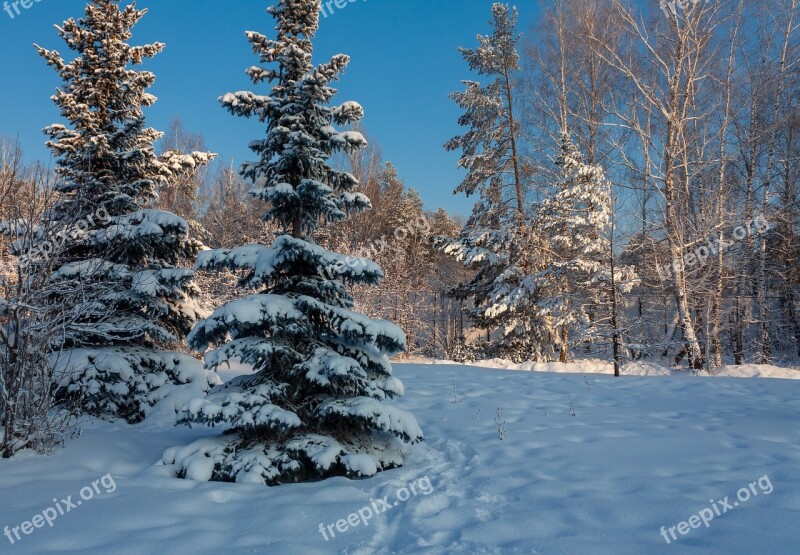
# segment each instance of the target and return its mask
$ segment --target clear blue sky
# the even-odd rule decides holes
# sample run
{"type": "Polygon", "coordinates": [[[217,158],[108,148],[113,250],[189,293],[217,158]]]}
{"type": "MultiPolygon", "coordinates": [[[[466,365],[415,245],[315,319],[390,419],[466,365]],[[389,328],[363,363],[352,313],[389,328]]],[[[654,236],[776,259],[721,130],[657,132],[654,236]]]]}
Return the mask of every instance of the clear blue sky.
{"type": "MultiPolygon", "coordinates": [[[[333,54],[341,52],[352,56],[352,63],[339,84],[340,93],[335,101],[356,100],[364,106],[366,131],[381,144],[385,158],[394,163],[407,185],[419,191],[428,208],[444,207],[455,214],[468,215],[474,200],[451,194],[460,179],[456,153],[446,153],[441,145],[458,132],[458,110],[448,98],[448,93],[461,88],[460,81],[470,76],[457,48],[476,45],[475,34],[488,32],[492,0],[356,0],[322,19],[316,43],[316,63],[324,62],[333,54]]],[[[204,133],[209,148],[237,164],[251,157],[246,144],[264,134],[260,124],[231,116],[218,105],[217,98],[224,93],[253,88],[243,70],[257,62],[244,36],[245,29],[271,34],[274,24],[265,11],[271,0],[140,0],[136,6],[151,10],[134,30],[134,45],[157,40],[167,44],[166,51],[143,66],[158,75],[152,91],[160,101],[147,111],[149,125],[165,131],[171,119],[179,115],[189,130],[204,133]]],[[[65,44],[59,39],[51,25],[83,13],[85,0],[40,0],[14,18],[0,10],[0,60],[2,64],[2,86],[0,90],[0,135],[19,136],[29,159],[49,160],[41,128],[60,119],[49,97],[60,82],[31,46],[34,42],[67,55],[65,44]]],[[[520,29],[525,32],[538,16],[537,1],[520,0],[520,29]]]]}

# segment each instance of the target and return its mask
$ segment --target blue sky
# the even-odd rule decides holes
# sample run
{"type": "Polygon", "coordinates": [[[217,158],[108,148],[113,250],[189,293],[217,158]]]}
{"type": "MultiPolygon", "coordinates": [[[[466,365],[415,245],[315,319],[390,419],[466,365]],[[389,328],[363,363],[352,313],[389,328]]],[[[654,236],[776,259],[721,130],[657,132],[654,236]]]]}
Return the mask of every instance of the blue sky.
{"type": "MultiPolygon", "coordinates": [[[[443,207],[456,214],[467,215],[474,201],[461,195],[454,197],[451,193],[460,180],[456,153],[446,153],[441,145],[458,132],[459,112],[447,95],[460,87],[460,81],[470,76],[457,48],[476,45],[475,34],[488,32],[492,0],[357,0],[323,18],[316,42],[317,64],[339,51],[352,56],[352,62],[340,83],[337,101],[356,100],[364,106],[366,131],[381,144],[385,158],[395,164],[405,184],[418,190],[428,208],[443,207]]],[[[270,0],[211,1],[207,0],[139,0],[137,6],[151,10],[134,31],[134,45],[157,40],[167,44],[167,50],[144,66],[159,78],[152,90],[160,101],[147,111],[149,125],[165,131],[173,117],[180,116],[188,130],[204,133],[209,148],[237,164],[251,157],[246,144],[262,136],[263,126],[228,114],[219,105],[216,98],[227,92],[252,89],[244,70],[257,62],[244,36],[245,29],[271,34],[274,21],[264,12],[270,0]]],[[[56,75],[36,54],[33,43],[68,54],[51,25],[82,14],[85,0],[40,0],[13,18],[0,10],[0,61],[3,75],[0,90],[0,135],[19,136],[29,159],[49,160],[41,128],[60,119],[49,97],[59,83],[56,75]]],[[[520,29],[525,32],[538,16],[538,2],[523,0],[520,4],[520,29]]]]}

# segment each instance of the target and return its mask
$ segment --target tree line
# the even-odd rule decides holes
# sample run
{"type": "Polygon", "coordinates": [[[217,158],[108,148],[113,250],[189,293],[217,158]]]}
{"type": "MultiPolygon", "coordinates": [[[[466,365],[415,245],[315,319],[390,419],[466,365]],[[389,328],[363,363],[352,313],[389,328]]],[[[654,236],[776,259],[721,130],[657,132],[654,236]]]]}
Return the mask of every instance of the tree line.
{"type": "Polygon", "coordinates": [[[726,363],[767,363],[800,355],[797,296],[798,142],[800,36],[797,0],[765,4],[747,0],[688,3],[665,11],[655,0],[642,5],[619,0],[560,0],[544,3],[542,19],[520,37],[515,9],[495,4],[490,35],[480,36],[477,49],[461,49],[468,66],[482,79],[469,82],[452,97],[464,111],[465,133],[446,145],[459,152],[468,176],[457,190],[481,198],[457,241],[443,240],[442,246],[479,270],[461,293],[474,301],[473,321],[490,335],[483,350],[523,359],[554,360],[596,354],[616,360],[666,357],[671,364],[709,372],[726,363]]]}

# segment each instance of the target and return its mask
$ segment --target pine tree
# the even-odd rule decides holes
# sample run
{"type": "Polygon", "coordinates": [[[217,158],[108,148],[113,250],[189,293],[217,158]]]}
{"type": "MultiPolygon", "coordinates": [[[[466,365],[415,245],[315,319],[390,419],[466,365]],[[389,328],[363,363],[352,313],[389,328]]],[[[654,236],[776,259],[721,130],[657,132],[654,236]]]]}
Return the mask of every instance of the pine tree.
{"type": "Polygon", "coordinates": [[[492,335],[484,348],[483,355],[502,357],[518,362],[549,359],[552,354],[547,325],[537,317],[538,292],[530,276],[534,269],[532,253],[534,246],[532,235],[525,226],[520,227],[515,216],[505,209],[499,188],[492,187],[482,193],[482,200],[476,204],[470,217],[457,238],[437,237],[434,243],[443,251],[477,272],[471,280],[452,289],[449,294],[457,299],[473,301],[468,313],[474,325],[492,335]]]}
{"type": "Polygon", "coordinates": [[[454,193],[478,194],[480,198],[459,237],[454,239],[439,237],[435,245],[478,272],[470,282],[451,291],[458,298],[472,300],[474,308],[469,312],[474,324],[488,333],[495,332],[499,335],[488,354],[522,360],[541,357],[538,348],[537,323],[531,318],[535,300],[526,286],[526,278],[533,269],[532,241],[529,227],[519,149],[520,128],[515,115],[514,74],[519,68],[519,58],[516,48],[519,38],[515,30],[518,19],[517,10],[505,4],[495,3],[492,8],[492,36],[478,36],[480,44],[476,49],[460,49],[471,70],[492,79],[486,87],[475,81],[465,81],[466,91],[453,93],[452,98],[465,111],[458,123],[470,129],[444,145],[447,150],[462,150],[459,167],[467,169],[467,175],[454,193]]]}
{"type": "Polygon", "coordinates": [[[117,0],[96,0],[86,7],[85,18],[66,20],[57,33],[78,56],[66,62],[59,53],[36,46],[39,53],[65,82],[52,98],[68,124],[54,124],[44,130],[51,137],[47,144],[57,158],[59,200],[47,217],[59,227],[58,236],[62,239],[49,278],[51,283],[81,279],[86,287],[80,301],[64,307],[77,316],[63,332],[63,342],[54,350],[69,352],[62,370],[68,379],[58,395],[64,401],[77,402],[82,410],[93,415],[125,418],[132,423],[143,419],[150,407],[167,395],[175,385],[189,385],[206,390],[209,384],[206,372],[194,359],[165,349],[186,336],[198,318],[193,271],[175,266],[180,258],[194,256],[201,245],[190,238],[187,222],[171,213],[147,208],[156,200],[158,184],[174,176],[172,169],[154,155],[154,143],[162,134],[146,126],[143,110],[157,100],[147,90],[155,80],[154,74],[130,68],[159,53],[165,46],[161,42],[137,47],[128,44],[133,26],[147,13],[130,5],[121,10],[117,0]]]}
{"type": "Polygon", "coordinates": [[[253,366],[254,373],[234,380],[187,405],[182,413],[185,423],[224,424],[230,428],[224,436],[165,452],[164,463],[175,465],[177,475],[193,479],[264,483],[270,485],[341,475],[368,476],[403,463],[404,442],[419,442],[423,436],[413,416],[381,401],[403,394],[402,383],[393,376],[389,356],[405,350],[405,334],[393,324],[368,318],[351,310],[354,302],[345,285],[378,282],[383,274],[379,267],[367,259],[351,259],[318,246],[313,237],[321,224],[342,220],[369,207],[369,199],[354,191],[358,181],[350,174],[333,169],[327,162],[336,151],[352,152],[366,145],[361,133],[334,129],[361,119],[364,111],[356,102],[328,106],[336,91],[331,87],[350,60],[342,54],[319,66],[312,65],[312,41],[319,26],[320,0],[282,0],[268,11],[276,21],[276,40],[251,31],[246,34],[264,67],[252,67],[247,71],[254,83],[272,82],[270,97],[247,92],[224,95],[221,103],[236,116],[257,117],[267,124],[267,137],[250,144],[259,160],[243,164],[242,175],[259,186],[252,194],[270,203],[266,216],[284,230],[271,246],[250,245],[201,253],[197,266],[204,270],[233,269],[242,272],[241,286],[256,289],[258,293],[227,303],[197,325],[188,340],[198,352],[212,344],[217,348],[206,354],[206,365],[214,369],[234,359],[253,366]]]}
{"type": "Polygon", "coordinates": [[[467,170],[467,176],[455,191],[471,195],[492,187],[504,189],[508,186],[512,187],[511,197],[517,212],[516,216],[523,222],[525,213],[525,202],[519,148],[520,127],[515,112],[515,86],[514,75],[519,69],[519,57],[516,48],[520,36],[515,32],[519,17],[516,8],[511,8],[506,4],[495,3],[492,7],[493,19],[490,23],[493,29],[492,36],[478,36],[480,46],[474,49],[461,48],[460,52],[472,71],[493,80],[485,87],[474,81],[463,81],[466,91],[452,93],[451,98],[465,111],[458,123],[470,129],[464,134],[452,139],[444,147],[449,151],[462,150],[459,167],[467,170]],[[505,178],[511,174],[511,181],[505,178]]]}

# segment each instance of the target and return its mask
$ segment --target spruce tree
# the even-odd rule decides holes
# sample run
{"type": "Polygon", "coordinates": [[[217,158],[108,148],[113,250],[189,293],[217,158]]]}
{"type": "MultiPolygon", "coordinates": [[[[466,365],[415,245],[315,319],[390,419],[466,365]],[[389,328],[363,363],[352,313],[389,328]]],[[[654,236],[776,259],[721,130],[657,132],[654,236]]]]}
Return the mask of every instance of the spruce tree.
{"type": "Polygon", "coordinates": [[[548,318],[556,330],[555,341],[559,348],[561,362],[567,362],[570,343],[596,341],[601,338],[601,332],[618,316],[606,314],[611,304],[617,304],[616,297],[621,293],[629,291],[638,279],[632,267],[614,264],[613,246],[611,237],[613,212],[611,186],[600,164],[587,164],[566,131],[561,138],[560,152],[556,159],[562,178],[551,195],[540,203],[537,211],[536,226],[548,239],[550,256],[546,268],[533,278],[538,292],[538,313],[548,318]]]}
{"type": "Polygon", "coordinates": [[[275,40],[255,32],[245,34],[263,65],[246,70],[254,84],[272,83],[269,97],[248,91],[222,96],[221,103],[236,116],[256,117],[267,125],[266,137],[250,144],[259,159],[244,164],[240,173],[257,186],[252,195],[269,202],[266,216],[283,230],[271,246],[250,245],[201,253],[196,267],[205,270],[230,269],[241,273],[240,287],[256,290],[254,294],[227,303],[197,325],[189,337],[190,344],[201,353],[211,345],[216,348],[206,354],[206,367],[213,369],[235,360],[252,366],[254,371],[188,403],[182,413],[185,422],[227,426],[228,430],[222,437],[168,450],[162,460],[173,465],[178,476],[194,479],[263,483],[269,485],[342,475],[368,476],[403,463],[404,442],[419,442],[423,436],[413,416],[385,402],[403,393],[402,383],[393,376],[389,357],[406,349],[404,332],[389,322],[373,320],[351,310],[354,302],[347,285],[377,283],[383,275],[379,267],[367,259],[354,260],[316,245],[314,235],[322,225],[344,219],[371,206],[366,196],[354,192],[358,181],[350,174],[333,169],[327,162],[338,151],[353,152],[367,144],[361,133],[334,128],[360,121],[364,111],[355,101],[329,106],[336,91],[331,85],[348,65],[349,57],[339,54],[323,65],[312,65],[312,41],[319,27],[320,0],[282,0],[268,11],[277,23],[275,40]]]}
{"type": "Polygon", "coordinates": [[[49,283],[82,280],[84,294],[64,309],[75,314],[54,351],[65,353],[59,379],[59,398],[65,402],[76,402],[82,411],[96,416],[121,417],[133,422],[141,420],[152,406],[181,384],[208,390],[208,375],[194,359],[167,349],[186,336],[200,315],[194,299],[197,293],[192,270],[176,267],[180,258],[195,256],[201,245],[190,238],[187,222],[169,212],[147,208],[155,201],[159,185],[174,176],[173,168],[156,157],[153,144],[162,134],[146,126],[143,110],[157,100],[147,91],[156,78],[152,73],[131,68],[158,54],[166,45],[159,43],[131,47],[132,28],[147,12],[130,5],[121,9],[118,0],[93,0],[80,20],[70,19],[56,30],[77,57],[67,62],[59,53],[36,46],[38,51],[64,82],[52,98],[66,121],[44,129],[50,138],[47,144],[57,158],[58,200],[47,217],[59,227],[60,246],[45,268],[52,268],[49,283]]]}

